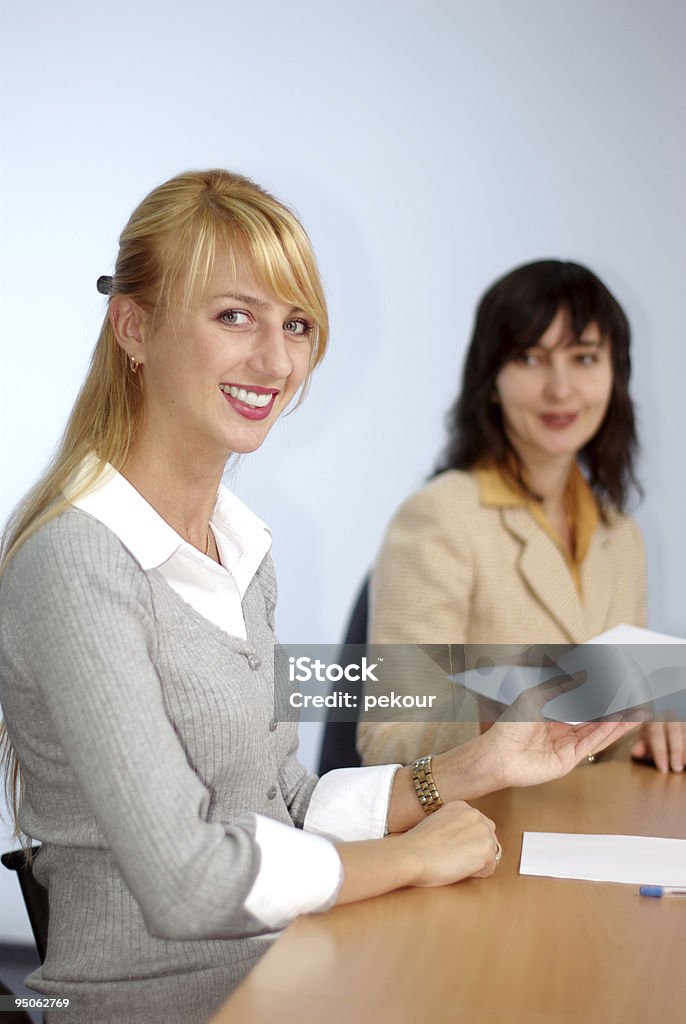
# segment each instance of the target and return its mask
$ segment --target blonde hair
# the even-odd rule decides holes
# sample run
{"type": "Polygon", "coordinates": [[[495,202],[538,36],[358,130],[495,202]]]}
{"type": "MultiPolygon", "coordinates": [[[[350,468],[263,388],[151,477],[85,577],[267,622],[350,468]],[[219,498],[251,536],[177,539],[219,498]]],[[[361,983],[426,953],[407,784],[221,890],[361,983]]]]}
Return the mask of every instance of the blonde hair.
{"type": "MultiPolygon", "coordinates": [[[[246,257],[258,275],[281,300],[300,307],[314,324],[308,377],[324,356],[328,337],[328,319],[325,296],[310,241],[297,217],[277,199],[246,177],[220,169],[184,172],[154,189],[135,209],[122,233],[109,296],[128,295],[147,313],[153,326],[171,312],[179,283],[184,306],[188,308],[210,279],[215,253],[224,245],[234,261],[237,254],[246,257]]],[[[131,371],[127,357],[118,343],[107,313],[93,353],[88,373],[76,400],[61,443],[46,472],[17,508],[7,524],[0,549],[0,573],[17,550],[35,531],[65,510],[77,496],[90,489],[105,462],[121,469],[143,415],[144,377],[131,371]],[[92,452],[98,456],[78,478],[78,491],[70,486],[92,452]]],[[[0,762],[6,769],[5,785],[18,835],[17,813],[21,795],[21,772],[4,724],[0,721],[0,762]]]]}

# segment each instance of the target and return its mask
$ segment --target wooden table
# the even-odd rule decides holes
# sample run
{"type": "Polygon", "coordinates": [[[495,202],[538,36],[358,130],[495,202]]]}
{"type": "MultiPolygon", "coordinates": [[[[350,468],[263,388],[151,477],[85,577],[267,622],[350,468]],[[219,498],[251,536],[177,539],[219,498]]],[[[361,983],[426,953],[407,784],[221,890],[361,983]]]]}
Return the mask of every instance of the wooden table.
{"type": "Polygon", "coordinates": [[[639,834],[686,838],[686,775],[660,775],[655,769],[625,762],[604,761],[580,768],[563,780],[530,789],[507,790],[476,802],[497,823],[504,856],[494,877],[431,890],[409,889],[294,921],[215,1018],[211,1024],[424,1024],[502,1024],[677,1024],[686,1020],[686,898],[652,899],[639,896],[637,886],[518,876],[523,830],[639,834]]]}

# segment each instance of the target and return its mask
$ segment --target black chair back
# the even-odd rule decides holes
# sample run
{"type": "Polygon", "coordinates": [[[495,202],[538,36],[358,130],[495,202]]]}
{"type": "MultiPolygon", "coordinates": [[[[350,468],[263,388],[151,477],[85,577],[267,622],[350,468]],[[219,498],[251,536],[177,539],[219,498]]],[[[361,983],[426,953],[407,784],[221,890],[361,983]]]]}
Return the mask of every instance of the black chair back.
{"type": "MultiPolygon", "coordinates": [[[[362,764],[356,748],[357,709],[350,709],[348,721],[331,721],[332,713],[339,720],[343,713],[341,709],[330,709],[323,738],[318,773],[322,775],[331,770],[344,767],[358,767],[362,764]]],[[[369,579],[366,578],[358,595],[347,628],[339,661],[342,666],[352,663],[358,663],[367,642],[369,591],[369,579]]],[[[344,684],[336,682],[336,689],[344,692],[344,684]]],[[[359,694],[359,689],[348,691],[359,694]]]]}
{"type": "MultiPolygon", "coordinates": [[[[22,893],[28,914],[40,960],[43,964],[46,954],[49,915],[48,904],[48,891],[37,882],[33,873],[32,861],[28,860],[24,851],[20,849],[3,854],[1,858],[2,864],[8,869],[17,873],[22,893]]],[[[40,846],[35,846],[30,849],[34,860],[40,850],[40,846]]]]}

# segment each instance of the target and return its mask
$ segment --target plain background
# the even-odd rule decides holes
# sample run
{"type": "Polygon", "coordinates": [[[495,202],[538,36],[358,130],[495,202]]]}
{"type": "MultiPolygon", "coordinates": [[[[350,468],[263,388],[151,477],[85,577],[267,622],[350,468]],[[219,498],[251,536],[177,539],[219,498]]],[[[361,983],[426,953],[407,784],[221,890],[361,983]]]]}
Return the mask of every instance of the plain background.
{"type": "MultiPolygon", "coordinates": [[[[253,1],[199,0],[97,5],[80,0],[11,4],[2,4],[2,365],[0,397],[2,520],[38,475],[55,444],[84,373],[105,307],[94,281],[112,270],[118,234],[133,207],[152,187],[183,169],[223,165],[250,175],[296,208],[314,240],[330,302],[332,347],[303,406],[277,426],[261,451],[243,461],[229,482],[272,528],[280,583],[279,632],[284,641],[337,643],[351,603],[395,506],[429,474],[443,440],[443,416],[455,394],[476,300],[493,279],[518,263],[549,256],[576,259],[596,269],[626,308],[634,330],[634,384],[643,444],[641,470],[646,496],[637,513],[649,546],[651,626],[686,635],[683,448],[686,368],[684,138],[686,87],[683,58],[686,10],[681,0],[443,0],[253,1]]],[[[15,879],[0,874],[0,940],[29,938],[15,879]]],[[[304,759],[315,763],[317,736],[304,734],[304,759]]]]}

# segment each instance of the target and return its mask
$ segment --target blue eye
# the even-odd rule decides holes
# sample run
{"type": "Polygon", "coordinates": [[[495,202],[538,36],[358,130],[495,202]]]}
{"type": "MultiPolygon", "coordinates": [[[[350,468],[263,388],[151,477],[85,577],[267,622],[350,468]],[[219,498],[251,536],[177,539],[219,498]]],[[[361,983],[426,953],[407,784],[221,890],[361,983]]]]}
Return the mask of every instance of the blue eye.
{"type": "Polygon", "coordinates": [[[297,337],[305,337],[309,336],[312,330],[312,324],[301,318],[295,318],[285,322],[283,326],[285,331],[297,337]]]}

